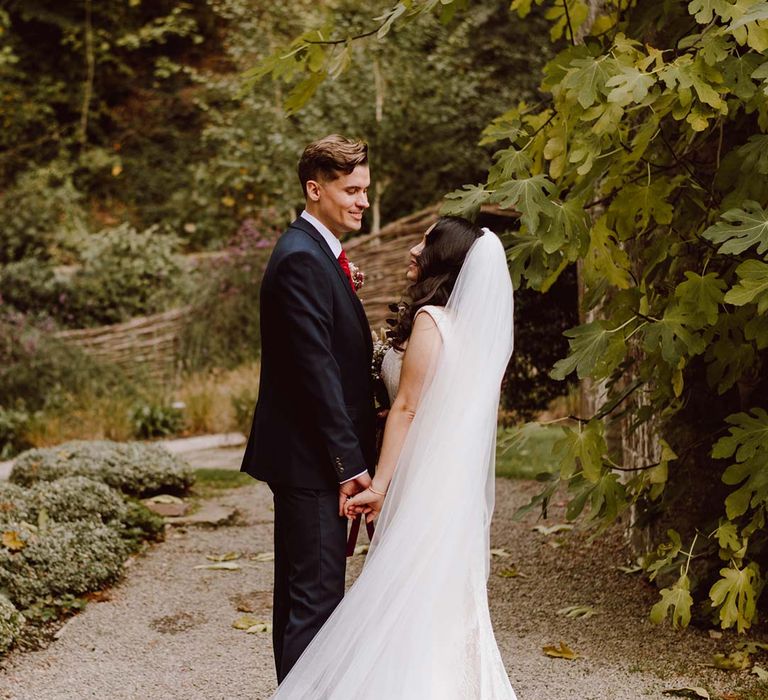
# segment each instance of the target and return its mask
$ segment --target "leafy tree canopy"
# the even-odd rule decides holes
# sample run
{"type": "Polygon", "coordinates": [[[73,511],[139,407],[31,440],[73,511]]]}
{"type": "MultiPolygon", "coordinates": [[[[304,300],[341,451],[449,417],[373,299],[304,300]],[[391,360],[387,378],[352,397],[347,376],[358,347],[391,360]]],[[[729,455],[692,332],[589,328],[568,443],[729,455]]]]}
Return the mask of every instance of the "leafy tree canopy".
{"type": "MultiPolygon", "coordinates": [[[[486,126],[481,142],[497,149],[485,180],[448,194],[444,211],[470,215],[487,201],[520,211],[522,224],[507,252],[514,282],[545,292],[568,267],[578,265],[582,277],[585,323],[567,332],[571,353],[553,366],[552,375],[563,379],[572,373],[604,384],[607,393],[596,416],[582,416],[559,444],[563,478],[571,488],[570,517],[587,510],[593,522],[604,527],[629,507],[675,521],[681,503],[724,492],[719,514],[699,513],[690,531],[699,530],[687,551],[671,529],[672,545],[663,544],[645,560],[650,573],[673,573],[651,618],[688,625],[696,591],[707,597],[721,625],[745,631],[754,620],[765,552],[768,497],[768,381],[763,370],[768,340],[768,6],[766,0],[700,0],[664,2],[653,0],[512,0],[507,22],[525,24],[542,15],[548,20],[555,54],[542,70],[539,99],[516,101],[486,126]],[[621,422],[627,435],[651,425],[656,456],[649,464],[638,464],[611,446],[605,434],[621,422]],[[695,474],[682,487],[677,474],[695,474]]],[[[293,85],[285,107],[296,111],[329,79],[343,71],[357,43],[355,36],[330,23],[303,33],[253,69],[252,79],[268,74],[293,85]]],[[[458,22],[470,5],[464,0],[405,0],[384,11],[357,36],[359,41],[387,40],[428,14],[458,22]]]]}

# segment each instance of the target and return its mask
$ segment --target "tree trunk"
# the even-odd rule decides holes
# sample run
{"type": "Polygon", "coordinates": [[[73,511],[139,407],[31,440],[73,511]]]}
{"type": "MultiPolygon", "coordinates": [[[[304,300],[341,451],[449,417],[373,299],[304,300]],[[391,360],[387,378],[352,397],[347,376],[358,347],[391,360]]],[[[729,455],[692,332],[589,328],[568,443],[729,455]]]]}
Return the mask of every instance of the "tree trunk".
{"type": "Polygon", "coordinates": [[[79,130],[79,141],[82,146],[86,145],[90,105],[92,98],[94,78],[95,78],[95,62],[93,32],[92,21],[92,0],[85,0],[85,23],[84,27],[85,35],[85,41],[86,77],[83,88],[83,97],[79,130]]]}
{"type": "MultiPolygon", "coordinates": [[[[383,121],[385,90],[385,84],[384,77],[379,62],[378,57],[374,55],[373,62],[373,69],[375,92],[375,105],[376,139],[379,144],[380,142],[381,126],[383,121]]],[[[374,190],[374,196],[372,204],[372,233],[378,233],[381,228],[381,202],[383,194],[387,187],[388,181],[384,175],[376,179],[374,190]]]]}

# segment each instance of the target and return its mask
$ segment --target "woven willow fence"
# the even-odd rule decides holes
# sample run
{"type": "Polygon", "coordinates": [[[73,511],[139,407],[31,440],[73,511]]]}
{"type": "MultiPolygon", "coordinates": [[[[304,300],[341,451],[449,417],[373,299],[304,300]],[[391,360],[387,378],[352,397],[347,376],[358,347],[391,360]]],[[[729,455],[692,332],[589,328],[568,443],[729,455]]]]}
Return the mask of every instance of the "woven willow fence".
{"type": "Polygon", "coordinates": [[[181,307],[150,316],[135,318],[123,323],[93,328],[62,331],[56,334],[57,338],[77,346],[85,352],[99,360],[120,366],[131,374],[143,373],[155,378],[164,378],[172,376],[177,371],[179,346],[183,327],[190,312],[190,307],[181,307]]]}
{"type": "MultiPolygon", "coordinates": [[[[388,306],[399,300],[407,284],[405,277],[410,249],[421,240],[424,231],[436,221],[439,215],[440,205],[435,205],[388,224],[377,233],[363,235],[346,242],[344,247],[350,258],[365,274],[365,283],[359,294],[372,330],[378,333],[379,329],[386,326],[386,319],[394,316],[388,306]]],[[[500,209],[495,205],[482,206],[479,219],[481,224],[490,223],[497,219],[509,220],[518,218],[518,212],[500,209]]]]}
{"type": "MultiPolygon", "coordinates": [[[[150,316],[137,318],[123,323],[95,328],[61,331],[55,336],[73,344],[100,360],[118,365],[131,374],[140,372],[158,378],[174,376],[179,367],[180,335],[193,308],[183,307],[150,316]]],[[[344,246],[351,259],[365,274],[365,286],[359,291],[371,328],[377,332],[386,325],[386,319],[392,316],[389,305],[399,300],[406,285],[405,275],[409,251],[421,238],[424,232],[438,218],[439,204],[387,224],[377,233],[360,236],[345,242],[344,246]]],[[[518,214],[489,206],[481,209],[481,216],[515,218],[518,214]]]]}

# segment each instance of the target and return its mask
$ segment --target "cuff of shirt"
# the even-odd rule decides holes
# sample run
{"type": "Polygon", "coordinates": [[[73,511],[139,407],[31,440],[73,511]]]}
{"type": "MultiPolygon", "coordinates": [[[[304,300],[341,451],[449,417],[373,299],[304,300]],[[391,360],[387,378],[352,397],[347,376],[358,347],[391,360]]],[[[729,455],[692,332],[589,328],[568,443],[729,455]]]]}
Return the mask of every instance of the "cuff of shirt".
{"type": "Polygon", "coordinates": [[[355,476],[352,477],[340,482],[340,485],[343,484],[347,483],[356,479],[368,473],[366,469],[361,472],[355,476]]]}

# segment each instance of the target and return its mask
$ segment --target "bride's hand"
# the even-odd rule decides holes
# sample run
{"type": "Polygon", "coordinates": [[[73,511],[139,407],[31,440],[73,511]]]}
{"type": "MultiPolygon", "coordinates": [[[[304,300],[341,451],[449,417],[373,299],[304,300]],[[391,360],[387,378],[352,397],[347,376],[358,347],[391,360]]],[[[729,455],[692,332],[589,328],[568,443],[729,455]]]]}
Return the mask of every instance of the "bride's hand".
{"type": "Polygon", "coordinates": [[[385,496],[383,495],[374,494],[370,489],[366,489],[346,501],[345,506],[345,514],[349,519],[353,519],[362,513],[366,515],[366,522],[370,523],[377,517],[382,508],[385,496]]]}

